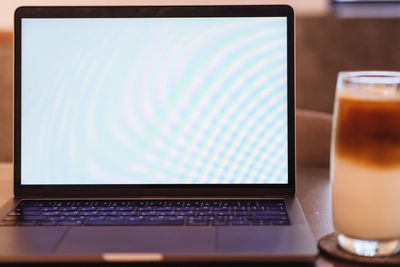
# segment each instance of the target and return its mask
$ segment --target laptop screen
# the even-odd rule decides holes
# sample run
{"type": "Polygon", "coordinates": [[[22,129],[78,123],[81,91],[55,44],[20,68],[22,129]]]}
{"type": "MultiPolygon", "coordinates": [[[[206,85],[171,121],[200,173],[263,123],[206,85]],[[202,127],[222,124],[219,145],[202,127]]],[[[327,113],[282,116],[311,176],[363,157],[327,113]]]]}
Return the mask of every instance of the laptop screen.
{"type": "Polygon", "coordinates": [[[47,185],[130,184],[134,185],[167,184],[288,184],[288,178],[287,21],[286,17],[201,17],[189,18],[22,18],[21,30],[21,185],[47,185]]]}

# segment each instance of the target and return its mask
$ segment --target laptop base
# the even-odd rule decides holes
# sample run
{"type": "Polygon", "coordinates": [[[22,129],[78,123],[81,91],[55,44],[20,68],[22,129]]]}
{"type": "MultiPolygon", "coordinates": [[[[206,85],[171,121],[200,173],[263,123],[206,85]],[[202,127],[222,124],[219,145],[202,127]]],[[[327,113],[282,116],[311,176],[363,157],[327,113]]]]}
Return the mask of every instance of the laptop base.
{"type": "MultiPolygon", "coordinates": [[[[228,262],[241,261],[286,261],[306,262],[314,260],[317,250],[313,236],[306,222],[300,206],[296,198],[285,199],[291,225],[287,226],[232,226],[228,227],[208,226],[95,226],[65,227],[61,226],[37,227],[26,226],[0,227],[0,235],[4,238],[0,239],[0,261],[7,262],[34,262],[38,261],[77,262],[93,261],[100,262],[156,262],[160,261],[173,262],[185,261],[189,262],[208,261],[224,261],[228,262]]],[[[16,204],[16,200],[11,200],[8,205],[16,204]]]]}

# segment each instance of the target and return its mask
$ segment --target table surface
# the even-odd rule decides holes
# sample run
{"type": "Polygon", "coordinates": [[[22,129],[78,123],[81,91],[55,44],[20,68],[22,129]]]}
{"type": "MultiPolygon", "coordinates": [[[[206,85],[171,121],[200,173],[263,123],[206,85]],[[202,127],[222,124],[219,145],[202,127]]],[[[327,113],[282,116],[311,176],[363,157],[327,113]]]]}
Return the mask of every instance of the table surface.
{"type": "MultiPolygon", "coordinates": [[[[330,190],[329,169],[327,166],[305,165],[303,166],[299,166],[297,170],[297,194],[306,217],[316,240],[318,240],[325,235],[333,232],[332,218],[331,213],[331,197],[330,190]]],[[[0,163],[0,206],[13,197],[12,163],[0,163]]],[[[363,266],[361,265],[353,264],[320,255],[317,258],[314,265],[320,267],[337,266],[342,267],[349,266],[363,266]]]]}

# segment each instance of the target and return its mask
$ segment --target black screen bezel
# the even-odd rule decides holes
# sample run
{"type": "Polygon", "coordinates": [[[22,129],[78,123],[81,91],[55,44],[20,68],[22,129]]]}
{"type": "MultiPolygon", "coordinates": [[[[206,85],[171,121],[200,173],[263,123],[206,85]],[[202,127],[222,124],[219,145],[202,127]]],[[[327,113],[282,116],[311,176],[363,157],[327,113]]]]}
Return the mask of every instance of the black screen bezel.
{"type": "Polygon", "coordinates": [[[132,197],[255,197],[294,195],[295,189],[295,108],[294,85],[294,13],[292,7],[285,5],[252,5],[250,6],[154,6],[72,7],[20,7],[15,11],[14,22],[14,147],[14,195],[21,198],[34,197],[132,197]],[[288,88],[287,116],[288,128],[288,184],[192,184],[178,185],[174,184],[164,185],[38,185],[21,185],[21,19],[26,18],[132,18],[135,17],[143,18],[148,17],[287,17],[287,60],[288,78],[287,82],[288,88]]]}

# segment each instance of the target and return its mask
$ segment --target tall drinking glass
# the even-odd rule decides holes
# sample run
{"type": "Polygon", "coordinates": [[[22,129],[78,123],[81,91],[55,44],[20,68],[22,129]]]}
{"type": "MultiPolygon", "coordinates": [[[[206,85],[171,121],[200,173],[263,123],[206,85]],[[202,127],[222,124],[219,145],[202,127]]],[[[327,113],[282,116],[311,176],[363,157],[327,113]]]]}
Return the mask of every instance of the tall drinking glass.
{"type": "Polygon", "coordinates": [[[388,72],[364,71],[362,72],[341,72],[338,77],[335,102],[331,154],[332,204],[334,229],[337,233],[339,246],[350,253],[366,256],[381,256],[394,254],[399,251],[400,227],[400,72],[388,72]]]}

